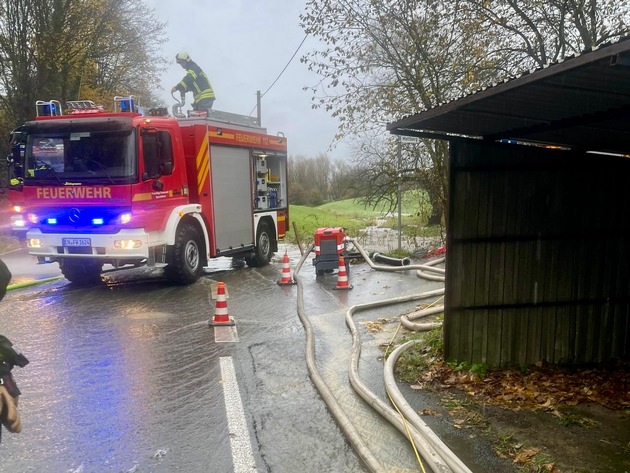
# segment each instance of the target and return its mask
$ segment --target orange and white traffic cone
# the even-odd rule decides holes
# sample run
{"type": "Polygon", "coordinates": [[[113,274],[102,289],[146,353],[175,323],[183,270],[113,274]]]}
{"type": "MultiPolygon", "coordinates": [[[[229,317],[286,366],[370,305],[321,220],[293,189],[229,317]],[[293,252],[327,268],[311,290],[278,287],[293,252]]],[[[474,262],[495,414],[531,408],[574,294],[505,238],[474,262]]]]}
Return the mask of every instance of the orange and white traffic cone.
{"type": "Polygon", "coordinates": [[[283,259],[282,277],[280,281],[278,281],[278,285],[293,285],[297,283],[293,279],[291,272],[288,254],[285,252],[283,259]]]}
{"type": "Polygon", "coordinates": [[[347,290],[352,289],[352,285],[348,284],[348,279],[344,257],[340,255],[339,259],[339,263],[338,276],[337,284],[334,289],[347,290]]]}
{"type": "Polygon", "coordinates": [[[214,317],[210,323],[211,326],[230,326],[235,325],[233,318],[228,315],[226,296],[225,290],[225,286],[223,282],[218,282],[217,287],[217,295],[215,311],[214,317]]]}

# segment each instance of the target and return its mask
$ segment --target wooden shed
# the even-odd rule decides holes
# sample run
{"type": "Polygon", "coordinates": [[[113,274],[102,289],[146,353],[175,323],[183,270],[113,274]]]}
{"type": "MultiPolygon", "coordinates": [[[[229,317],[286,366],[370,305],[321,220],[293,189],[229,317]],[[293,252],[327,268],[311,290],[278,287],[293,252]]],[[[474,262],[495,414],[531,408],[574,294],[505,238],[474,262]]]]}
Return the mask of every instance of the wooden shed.
{"type": "Polygon", "coordinates": [[[557,364],[598,363],[630,359],[630,39],[625,39],[521,76],[388,125],[391,133],[450,141],[449,194],[444,335],[446,359],[498,367],[523,366],[541,361],[557,364]]]}

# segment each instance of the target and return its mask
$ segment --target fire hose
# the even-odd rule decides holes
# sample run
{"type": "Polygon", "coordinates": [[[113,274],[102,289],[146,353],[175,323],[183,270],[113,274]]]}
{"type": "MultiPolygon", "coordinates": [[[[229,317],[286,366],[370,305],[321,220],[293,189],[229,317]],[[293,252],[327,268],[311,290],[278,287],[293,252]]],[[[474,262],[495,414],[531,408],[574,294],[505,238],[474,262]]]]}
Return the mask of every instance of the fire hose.
{"type": "MultiPolygon", "coordinates": [[[[402,345],[393,352],[385,365],[385,388],[395,406],[401,406],[402,412],[397,413],[368,389],[358,376],[358,364],[360,356],[360,338],[352,317],[355,312],[371,308],[416,300],[443,294],[444,288],[426,293],[353,306],[347,311],[346,322],[352,334],[353,340],[350,368],[350,382],[357,393],[375,410],[402,433],[408,435],[434,472],[471,473],[461,461],[413,411],[398,390],[393,375],[393,367],[400,354],[412,344],[402,345]]],[[[298,286],[298,314],[305,327],[307,342],[307,365],[313,382],[354,449],[371,471],[382,471],[382,467],[371,452],[335,399],[333,394],[316,367],[313,330],[309,321],[304,312],[303,293],[302,285],[297,274],[314,246],[310,245],[295,268],[294,277],[298,286]]],[[[418,276],[433,280],[444,281],[445,270],[432,266],[444,261],[444,257],[428,264],[418,265],[383,266],[374,264],[357,241],[349,239],[370,266],[376,270],[395,271],[416,269],[418,276]]],[[[429,330],[439,325],[438,323],[418,324],[410,320],[443,311],[442,306],[401,317],[401,323],[413,330],[429,330]]]]}
{"type": "Polygon", "coordinates": [[[367,446],[334,396],[332,392],[317,369],[315,358],[314,336],[312,327],[308,319],[305,314],[302,285],[298,275],[302,265],[312,250],[314,245],[310,244],[299,261],[294,272],[294,278],[297,284],[297,309],[298,315],[304,326],[306,334],[306,361],[310,377],[328,408],[356,452],[370,470],[375,473],[385,471],[377,460],[372,454],[367,446]]]}
{"type": "Polygon", "coordinates": [[[372,259],[379,262],[395,266],[410,266],[411,262],[410,258],[406,257],[402,258],[395,258],[387,256],[377,252],[372,254],[372,259]]]}

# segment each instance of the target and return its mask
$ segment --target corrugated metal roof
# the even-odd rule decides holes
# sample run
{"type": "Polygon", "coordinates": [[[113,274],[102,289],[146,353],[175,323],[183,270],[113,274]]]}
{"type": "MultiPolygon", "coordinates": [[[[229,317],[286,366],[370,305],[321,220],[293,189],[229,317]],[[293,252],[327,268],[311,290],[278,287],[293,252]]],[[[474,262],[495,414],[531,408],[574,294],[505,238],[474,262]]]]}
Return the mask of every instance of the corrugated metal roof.
{"type": "Polygon", "coordinates": [[[449,140],[461,135],[488,140],[506,139],[551,144],[588,150],[622,153],[630,153],[630,37],[545,67],[423,112],[402,119],[386,126],[394,134],[430,137],[449,140]]]}

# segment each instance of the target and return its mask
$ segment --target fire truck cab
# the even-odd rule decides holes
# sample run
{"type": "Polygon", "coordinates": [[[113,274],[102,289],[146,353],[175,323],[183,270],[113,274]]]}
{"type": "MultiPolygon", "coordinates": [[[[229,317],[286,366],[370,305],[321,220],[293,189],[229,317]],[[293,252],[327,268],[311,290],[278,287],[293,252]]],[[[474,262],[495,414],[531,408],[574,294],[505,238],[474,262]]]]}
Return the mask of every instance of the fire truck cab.
{"type": "Polygon", "coordinates": [[[12,199],[20,200],[26,231],[26,243],[30,254],[58,262],[65,277],[76,285],[99,282],[105,264],[120,268],[145,264],[163,267],[166,277],[175,283],[188,284],[197,281],[210,258],[222,256],[243,257],[250,267],[268,264],[288,228],[287,141],[283,134],[270,135],[250,117],[217,111],[181,118],[170,117],[165,108],[139,113],[133,97],[115,97],[113,113],[88,101],[68,102],[65,114],[58,101],[36,102],[37,117],[20,127],[24,152],[13,152],[13,167],[21,167],[19,185],[12,186],[12,199]]]}

